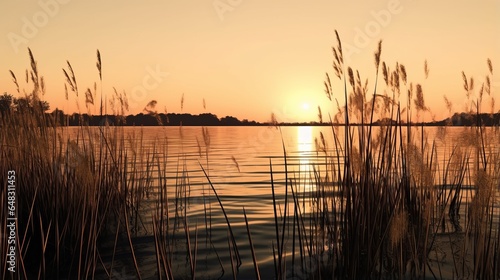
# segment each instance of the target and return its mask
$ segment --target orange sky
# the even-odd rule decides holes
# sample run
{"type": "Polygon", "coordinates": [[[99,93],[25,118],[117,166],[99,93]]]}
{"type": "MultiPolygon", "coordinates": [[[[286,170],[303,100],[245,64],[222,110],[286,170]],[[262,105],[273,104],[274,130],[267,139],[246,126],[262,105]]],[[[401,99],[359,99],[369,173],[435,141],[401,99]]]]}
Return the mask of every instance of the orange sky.
{"type": "MultiPolygon", "coordinates": [[[[131,114],[139,113],[150,100],[158,100],[157,111],[181,112],[181,98],[184,93],[184,112],[197,113],[208,111],[222,117],[227,115],[267,122],[273,111],[281,121],[308,121],[317,119],[317,105],[325,112],[334,112],[335,105],[329,102],[323,91],[325,72],[333,73],[331,46],[336,44],[334,30],[338,30],[343,42],[346,63],[359,71],[363,79],[367,78],[372,92],[375,75],[373,53],[379,40],[384,39],[382,57],[393,69],[396,60],[406,66],[410,80],[422,83],[427,104],[438,119],[448,116],[442,100],[445,93],[453,103],[455,111],[462,111],[465,100],[461,71],[474,78],[478,89],[487,72],[486,58],[493,60],[493,93],[500,97],[500,36],[500,1],[456,1],[396,0],[339,2],[320,0],[310,2],[294,0],[259,1],[231,0],[175,1],[124,1],[96,0],[37,0],[2,1],[0,8],[2,40],[0,44],[0,93],[7,92],[17,95],[8,70],[14,71],[21,82],[21,88],[30,89],[24,82],[24,71],[29,65],[27,46],[32,49],[46,83],[47,92],[44,98],[51,104],[51,109],[59,108],[67,112],[76,111],[77,98],[72,94],[67,102],[64,97],[64,76],[62,71],[69,59],[75,71],[79,88],[80,111],[85,112],[84,91],[100,79],[96,67],[96,49],[100,49],[103,66],[103,91],[110,97],[113,87],[128,94],[131,114]],[[424,81],[423,64],[427,58],[431,75],[424,81]],[[203,109],[203,98],[207,108],[203,109]]],[[[341,84],[336,82],[335,87],[339,100],[342,95],[341,84]]]]}

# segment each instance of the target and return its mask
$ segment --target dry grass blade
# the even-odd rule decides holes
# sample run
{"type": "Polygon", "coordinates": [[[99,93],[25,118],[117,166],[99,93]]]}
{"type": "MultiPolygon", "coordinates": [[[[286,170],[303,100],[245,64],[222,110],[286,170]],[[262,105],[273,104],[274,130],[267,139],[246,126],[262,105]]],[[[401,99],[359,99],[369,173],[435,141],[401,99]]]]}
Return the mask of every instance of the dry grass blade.
{"type": "Polygon", "coordinates": [[[69,84],[71,89],[76,95],[78,98],[78,89],[76,81],[76,78],[72,67],[69,61],[67,61],[68,68],[69,70],[69,74],[63,67],[63,73],[66,79],[67,84],[69,84]]]}
{"type": "Polygon", "coordinates": [[[16,90],[18,93],[19,94],[20,94],[19,83],[18,85],[17,79],[15,75],[12,70],[9,70],[10,73],[14,84],[16,85],[16,90]]]}
{"type": "Polygon", "coordinates": [[[247,233],[249,241],[252,257],[256,279],[260,280],[261,279],[257,261],[253,244],[251,236],[250,230],[246,213],[245,209],[243,206],[243,211],[247,233]]]}
{"type": "Polygon", "coordinates": [[[232,244],[233,247],[236,254],[237,264],[238,268],[241,264],[241,258],[233,231],[226,212],[221,200],[217,193],[217,192],[210,179],[207,173],[201,164],[200,162],[199,165],[212,189],[222,211],[227,224],[232,244]]]}
{"type": "Polygon", "coordinates": [[[186,239],[187,248],[189,260],[189,262],[191,269],[191,278],[194,280],[195,278],[195,262],[193,258],[193,253],[191,249],[191,245],[190,234],[189,226],[186,218],[184,222],[184,227],[186,239]]]}
{"type": "Polygon", "coordinates": [[[123,210],[125,214],[125,220],[127,236],[130,249],[132,255],[132,259],[134,263],[134,266],[138,279],[142,279],[137,261],[137,259],[135,255],[135,252],[131,237],[130,232],[129,221],[128,217],[128,213],[125,207],[124,206],[123,210]]]}
{"type": "Polygon", "coordinates": [[[231,240],[231,234],[228,229],[227,234],[228,239],[227,237],[229,251],[229,255],[231,264],[232,272],[233,279],[236,280],[237,278],[237,269],[234,263],[234,258],[233,253],[232,246],[234,246],[234,244],[232,244],[230,240],[231,240]]]}
{"type": "Polygon", "coordinates": [[[281,253],[280,249],[281,249],[280,243],[279,228],[276,197],[275,192],[272,164],[271,159],[269,161],[270,172],[271,186],[272,193],[273,209],[275,226],[276,242],[276,247],[278,251],[278,259],[277,261],[274,252],[274,245],[273,248],[273,255],[275,258],[275,269],[276,279],[281,279],[282,274],[281,267],[281,253]]]}

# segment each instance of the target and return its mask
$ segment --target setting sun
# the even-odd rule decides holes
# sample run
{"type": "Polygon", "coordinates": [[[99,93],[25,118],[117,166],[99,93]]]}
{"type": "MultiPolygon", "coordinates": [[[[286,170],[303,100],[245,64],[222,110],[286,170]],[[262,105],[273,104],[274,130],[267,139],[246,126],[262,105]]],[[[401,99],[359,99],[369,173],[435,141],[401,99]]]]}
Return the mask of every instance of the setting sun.
{"type": "Polygon", "coordinates": [[[307,111],[307,109],[308,111],[310,107],[308,103],[303,103],[302,105],[302,109],[307,111]]]}

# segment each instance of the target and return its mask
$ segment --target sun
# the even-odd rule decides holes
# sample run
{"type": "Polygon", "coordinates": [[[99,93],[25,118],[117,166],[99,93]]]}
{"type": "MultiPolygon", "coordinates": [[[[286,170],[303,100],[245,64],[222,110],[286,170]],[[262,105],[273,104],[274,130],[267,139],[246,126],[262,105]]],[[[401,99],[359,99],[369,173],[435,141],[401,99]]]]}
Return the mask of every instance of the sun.
{"type": "Polygon", "coordinates": [[[305,110],[309,110],[310,107],[308,103],[303,103],[302,105],[302,109],[305,110]]]}

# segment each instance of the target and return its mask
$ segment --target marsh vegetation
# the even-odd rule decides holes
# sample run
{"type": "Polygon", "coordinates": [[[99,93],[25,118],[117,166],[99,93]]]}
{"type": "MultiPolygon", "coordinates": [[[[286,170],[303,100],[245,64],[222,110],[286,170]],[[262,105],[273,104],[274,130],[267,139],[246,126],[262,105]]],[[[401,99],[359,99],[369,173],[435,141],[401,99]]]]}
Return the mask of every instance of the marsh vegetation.
{"type": "MultiPolygon", "coordinates": [[[[106,122],[94,128],[83,123],[70,131],[45,114],[43,77],[38,73],[36,60],[30,50],[30,70],[26,70],[26,82],[32,89],[20,91],[17,76],[10,72],[19,92],[27,102],[26,106],[13,105],[2,111],[0,126],[0,177],[3,185],[8,170],[17,170],[18,232],[18,271],[14,276],[6,270],[6,255],[1,253],[2,278],[31,279],[239,278],[358,279],[495,279],[500,277],[500,213],[499,190],[500,158],[498,126],[485,127],[479,115],[497,113],[491,83],[494,68],[489,58],[485,64],[488,74],[479,88],[473,78],[463,75],[467,114],[474,117],[472,126],[461,128],[460,134],[450,126],[439,126],[431,137],[425,127],[411,125],[430,115],[422,85],[410,82],[404,65],[397,62],[392,70],[382,59],[382,42],[375,52],[375,81],[362,80],[360,72],[344,65],[341,41],[336,32],[337,45],[333,47],[333,75],[326,73],[325,93],[332,102],[331,128],[321,131],[314,140],[314,147],[305,155],[289,149],[285,128],[252,128],[263,130],[273,129],[279,148],[272,157],[255,149],[244,158],[228,157],[228,165],[218,164],[214,131],[202,126],[191,139],[182,126],[154,140],[146,139],[144,129],[113,126],[106,122]],[[252,191],[253,182],[228,183],[257,159],[265,159],[266,173],[253,172],[268,179],[252,191]],[[223,184],[248,192],[246,200],[223,188],[223,184]],[[378,120],[388,120],[385,125],[373,126],[378,120]],[[448,141],[450,133],[459,140],[448,141]]],[[[95,107],[101,116],[107,106],[102,91],[101,56],[97,52],[98,83],[85,91],[85,108],[95,107]]],[[[126,94],[113,91],[109,108],[117,116],[123,116],[128,108],[126,94]]],[[[72,65],[68,62],[65,72],[67,95],[80,93],[72,65]]],[[[157,115],[154,102],[149,102],[144,110],[153,117],[157,115]]],[[[7,214],[1,210],[2,234],[6,228],[7,214]]],[[[6,201],[6,187],[0,193],[0,200],[6,201]]],[[[0,251],[6,252],[7,245],[2,238],[0,251]]],[[[452,105],[445,96],[448,111],[452,114],[452,105]]],[[[429,75],[429,68],[426,61],[423,72],[429,75]]],[[[318,111],[319,119],[323,122],[323,113],[318,111]]]]}

